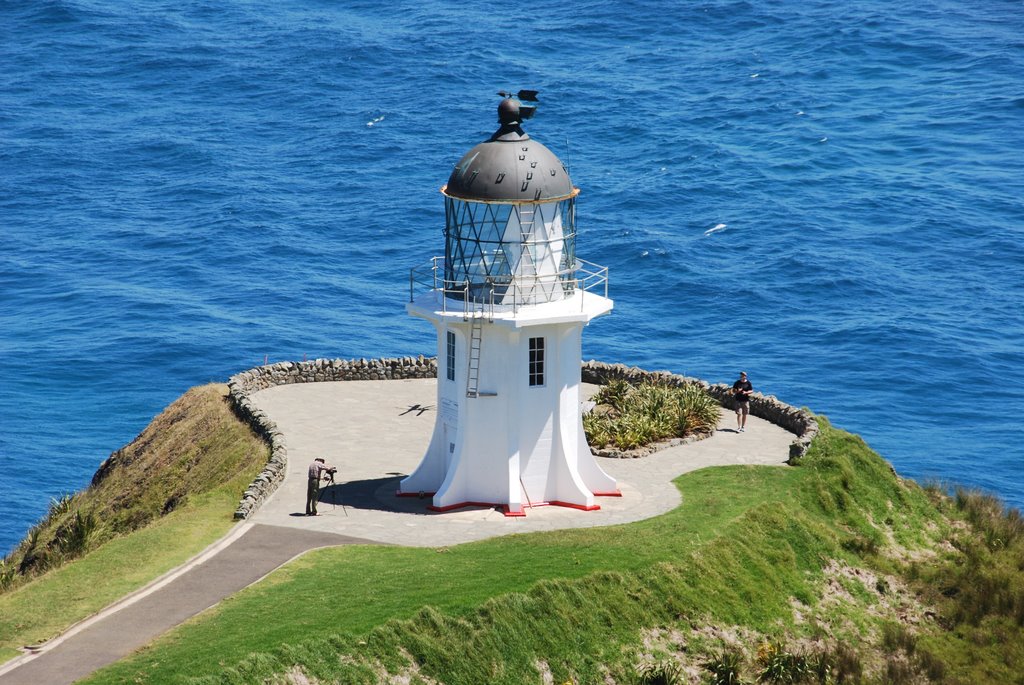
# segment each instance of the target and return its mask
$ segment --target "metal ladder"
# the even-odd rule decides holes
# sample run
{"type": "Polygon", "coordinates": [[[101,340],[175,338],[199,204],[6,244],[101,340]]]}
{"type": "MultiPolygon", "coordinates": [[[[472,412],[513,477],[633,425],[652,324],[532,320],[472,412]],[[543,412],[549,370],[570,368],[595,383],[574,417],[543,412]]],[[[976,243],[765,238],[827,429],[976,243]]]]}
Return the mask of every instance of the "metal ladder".
{"type": "Polygon", "coordinates": [[[479,390],[479,382],[480,360],[482,344],[482,327],[484,315],[482,303],[479,310],[475,307],[472,313],[472,319],[469,352],[466,396],[470,398],[478,398],[479,390]]]}
{"type": "Polygon", "coordinates": [[[535,256],[533,252],[534,240],[535,220],[537,209],[537,205],[524,205],[519,208],[519,217],[521,237],[522,253],[519,271],[521,275],[537,275],[535,256]],[[527,266],[532,273],[527,273],[523,266],[527,266]]]}

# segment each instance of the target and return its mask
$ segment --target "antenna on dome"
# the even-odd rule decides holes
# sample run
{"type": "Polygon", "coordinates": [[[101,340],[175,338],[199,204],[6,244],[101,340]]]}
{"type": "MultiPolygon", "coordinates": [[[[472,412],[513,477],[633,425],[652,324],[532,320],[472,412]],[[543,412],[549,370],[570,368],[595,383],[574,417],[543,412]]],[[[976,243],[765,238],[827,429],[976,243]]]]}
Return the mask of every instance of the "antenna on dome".
{"type": "Polygon", "coordinates": [[[522,104],[525,103],[535,103],[539,102],[537,96],[539,91],[523,89],[515,93],[500,90],[497,94],[505,98],[515,98],[520,101],[519,112],[520,119],[524,120],[532,118],[536,112],[537,104],[522,104]]]}

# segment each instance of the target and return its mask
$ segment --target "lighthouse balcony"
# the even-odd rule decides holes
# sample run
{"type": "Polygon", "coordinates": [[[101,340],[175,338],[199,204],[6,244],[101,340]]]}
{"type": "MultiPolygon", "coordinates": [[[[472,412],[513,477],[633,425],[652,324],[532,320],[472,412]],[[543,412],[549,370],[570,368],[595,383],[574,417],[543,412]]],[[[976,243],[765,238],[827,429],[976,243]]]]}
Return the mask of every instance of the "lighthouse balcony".
{"type": "Polygon", "coordinates": [[[610,305],[608,298],[608,268],[577,258],[574,268],[557,273],[540,275],[519,275],[511,274],[490,276],[466,274],[460,279],[452,279],[444,258],[439,256],[410,270],[409,304],[432,309],[443,315],[461,315],[468,318],[483,315],[492,318],[519,314],[523,308],[554,305],[561,310],[570,306],[583,312],[597,306],[602,309],[606,301],[610,305]]]}

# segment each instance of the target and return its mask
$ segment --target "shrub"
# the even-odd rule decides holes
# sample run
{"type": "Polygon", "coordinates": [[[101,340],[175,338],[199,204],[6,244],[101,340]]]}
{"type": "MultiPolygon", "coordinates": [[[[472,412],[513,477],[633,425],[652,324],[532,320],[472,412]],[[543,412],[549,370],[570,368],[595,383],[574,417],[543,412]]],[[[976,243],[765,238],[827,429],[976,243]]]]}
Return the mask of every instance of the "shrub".
{"type": "Polygon", "coordinates": [[[8,564],[6,559],[0,559],[0,592],[5,591],[11,587],[17,574],[17,571],[13,564],[8,564]]]}
{"type": "Polygon", "coordinates": [[[704,668],[710,673],[710,682],[714,685],[738,685],[741,681],[740,671],[742,667],[743,659],[742,654],[737,650],[728,650],[716,655],[704,664],[704,668]]]}
{"type": "Polygon", "coordinates": [[[38,548],[39,547],[40,531],[38,527],[33,527],[22,542],[20,546],[21,556],[21,560],[18,569],[18,574],[24,575],[36,566],[41,560],[41,554],[38,548]]]}
{"type": "Polygon", "coordinates": [[[626,413],[611,425],[616,429],[613,438],[615,445],[621,449],[632,449],[647,444],[663,437],[657,419],[640,413],[626,413]]]}
{"type": "Polygon", "coordinates": [[[613,379],[601,387],[596,394],[592,398],[596,403],[610,406],[621,412],[622,404],[631,387],[625,380],[617,379],[613,379]]]}
{"type": "Polygon", "coordinates": [[[712,432],[718,426],[720,404],[698,385],[689,384],[676,389],[675,397],[678,404],[679,415],[685,420],[682,430],[677,431],[678,436],[693,432],[712,432]]]}
{"type": "Polygon", "coordinates": [[[676,662],[669,660],[663,660],[656,663],[644,663],[637,667],[637,672],[638,682],[642,685],[676,685],[684,682],[684,674],[682,669],[676,662]]]}
{"type": "Polygon", "coordinates": [[[583,415],[583,426],[589,444],[598,447],[603,447],[609,444],[613,441],[613,433],[611,429],[611,419],[607,416],[591,412],[583,415]]]}
{"type": "Polygon", "coordinates": [[[920,669],[927,677],[930,682],[940,682],[945,678],[946,672],[945,664],[936,656],[932,652],[922,649],[918,649],[917,654],[918,665],[920,669]]]}
{"type": "Polygon", "coordinates": [[[889,685],[907,685],[916,682],[916,673],[914,668],[904,657],[896,655],[888,655],[886,663],[886,674],[883,682],[889,685]]]}
{"type": "Polygon", "coordinates": [[[603,412],[595,411],[584,416],[584,429],[589,443],[600,448],[611,443],[620,449],[631,449],[672,437],[682,437],[697,432],[712,432],[717,426],[719,415],[719,403],[698,385],[669,386],[651,383],[644,383],[633,388],[624,381],[612,381],[595,393],[594,400],[610,410],[603,412]]]}
{"type": "Polygon", "coordinates": [[[836,678],[835,682],[839,684],[860,682],[863,676],[863,666],[859,655],[855,649],[845,642],[841,642],[837,644],[833,655],[836,678]]]}
{"type": "Polygon", "coordinates": [[[762,681],[777,683],[797,683],[804,679],[809,672],[808,661],[806,657],[788,651],[784,644],[766,642],[759,645],[757,659],[761,669],[759,676],[762,681]]]}
{"type": "Polygon", "coordinates": [[[892,654],[901,650],[909,656],[914,653],[916,646],[916,638],[903,624],[895,623],[887,623],[883,625],[882,634],[882,645],[886,652],[892,654]]]}
{"type": "Polygon", "coordinates": [[[58,529],[56,537],[57,547],[63,554],[71,557],[80,555],[85,552],[91,537],[96,528],[96,517],[90,513],[83,516],[81,511],[77,511],[69,523],[58,529]]]}
{"type": "Polygon", "coordinates": [[[74,497],[70,494],[66,493],[58,498],[51,498],[49,510],[47,518],[51,520],[55,519],[71,511],[74,497]]]}

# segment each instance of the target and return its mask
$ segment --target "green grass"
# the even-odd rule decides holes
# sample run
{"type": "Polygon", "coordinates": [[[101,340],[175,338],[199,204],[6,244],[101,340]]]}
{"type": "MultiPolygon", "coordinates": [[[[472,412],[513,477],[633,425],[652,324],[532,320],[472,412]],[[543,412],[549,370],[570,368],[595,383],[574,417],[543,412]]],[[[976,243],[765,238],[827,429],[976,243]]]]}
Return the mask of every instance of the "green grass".
{"type": "Polygon", "coordinates": [[[400,669],[399,649],[413,654],[422,669],[450,683],[480,682],[480,669],[500,664],[502,673],[487,675],[488,682],[522,682],[540,652],[562,665],[556,676],[591,673],[603,658],[621,662],[621,646],[637,640],[637,627],[702,617],[767,631],[792,621],[790,596],[812,604],[827,558],[854,558],[880,533],[871,522],[891,518],[893,536],[910,541],[936,513],[921,490],[901,484],[859,438],[827,429],[828,435],[799,468],[727,467],[702,470],[677,479],[684,503],[670,514],[625,526],[515,536],[435,550],[381,547],[351,547],[321,550],[306,556],[164,638],[139,655],[95,675],[90,683],[175,682],[219,672],[251,657],[238,682],[265,677],[297,660],[326,678],[356,678],[374,658],[400,669]],[[341,675],[336,662],[321,663],[309,641],[315,635],[333,635],[330,649],[359,656],[341,675]],[[531,630],[548,636],[541,647],[531,630]],[[457,655],[456,661],[441,656],[450,651],[457,655]],[[615,645],[612,654],[598,645],[615,645]]]}
{"type": "Polygon", "coordinates": [[[722,467],[693,472],[676,480],[684,503],[669,514],[629,525],[514,536],[439,549],[362,546],[318,550],[295,561],[168,634],[135,655],[93,675],[87,683],[233,683],[282,682],[295,667],[316,682],[377,683],[385,672],[407,675],[412,681],[456,684],[541,682],[542,665],[555,683],[638,682],[685,662],[712,677],[713,671],[742,673],[748,682],[769,671],[783,678],[800,671],[820,680],[845,674],[854,682],[911,682],[916,678],[953,682],[1016,682],[1024,670],[1021,579],[1024,525],[986,500],[964,495],[953,501],[903,481],[857,437],[834,429],[820,417],[821,434],[797,467],[722,467]],[[940,616],[930,623],[905,627],[870,586],[840,579],[851,595],[845,604],[816,608],[829,580],[824,571],[832,560],[900,578],[919,596],[939,606],[940,616]],[[681,643],[650,641],[657,634],[679,634],[681,643]],[[730,643],[713,631],[734,629],[740,642],[730,643]],[[795,619],[793,600],[803,605],[810,618],[795,619]],[[762,644],[775,645],[775,661],[758,652],[762,644]],[[803,646],[810,638],[821,644],[813,654],[803,646]],[[968,521],[968,529],[949,525],[949,518],[968,521]],[[956,549],[936,544],[953,538],[956,549]],[[978,597],[992,598],[980,610],[978,597]],[[940,591],[956,587],[953,598],[940,591]]]}
{"type": "MultiPolygon", "coordinates": [[[[73,623],[89,616],[187,560],[224,535],[233,523],[230,513],[238,497],[221,494],[206,496],[189,508],[180,510],[131,536],[113,539],[85,557],[72,562],[0,597],[0,648],[7,650],[39,643],[52,638],[73,623]]],[[[5,661],[19,654],[13,651],[1,657],[5,661]]]]}
{"type": "Polygon", "coordinates": [[[76,496],[54,501],[48,516],[33,528],[34,545],[26,541],[5,560],[8,570],[28,569],[22,574],[8,576],[9,587],[0,596],[0,658],[3,662],[18,655],[17,648],[45,641],[189,559],[228,531],[239,496],[266,461],[268,451],[261,441],[231,413],[222,384],[192,389],[164,411],[130,445],[118,451],[106,465],[104,477],[76,496]],[[80,525],[83,518],[92,520],[88,526],[80,525]],[[174,506],[167,507],[168,499],[175,498],[174,506]]]}
{"type": "Polygon", "coordinates": [[[783,496],[799,473],[785,468],[724,467],[699,471],[681,480],[684,499],[690,503],[667,515],[632,525],[515,536],[439,549],[388,547],[343,547],[312,552],[273,574],[267,581],[236,595],[185,629],[162,641],[160,647],[95,682],[130,682],[137,672],[146,672],[152,682],[175,682],[176,675],[200,675],[238,661],[253,651],[269,650],[282,643],[298,643],[330,626],[332,631],[357,637],[392,618],[409,618],[426,605],[462,616],[497,594],[526,591],[538,581],[559,578],[579,578],[598,571],[636,571],[690,552],[705,540],[715,539],[726,526],[752,508],[783,496]],[[738,486],[746,493],[744,499],[733,496],[738,486]]]}

